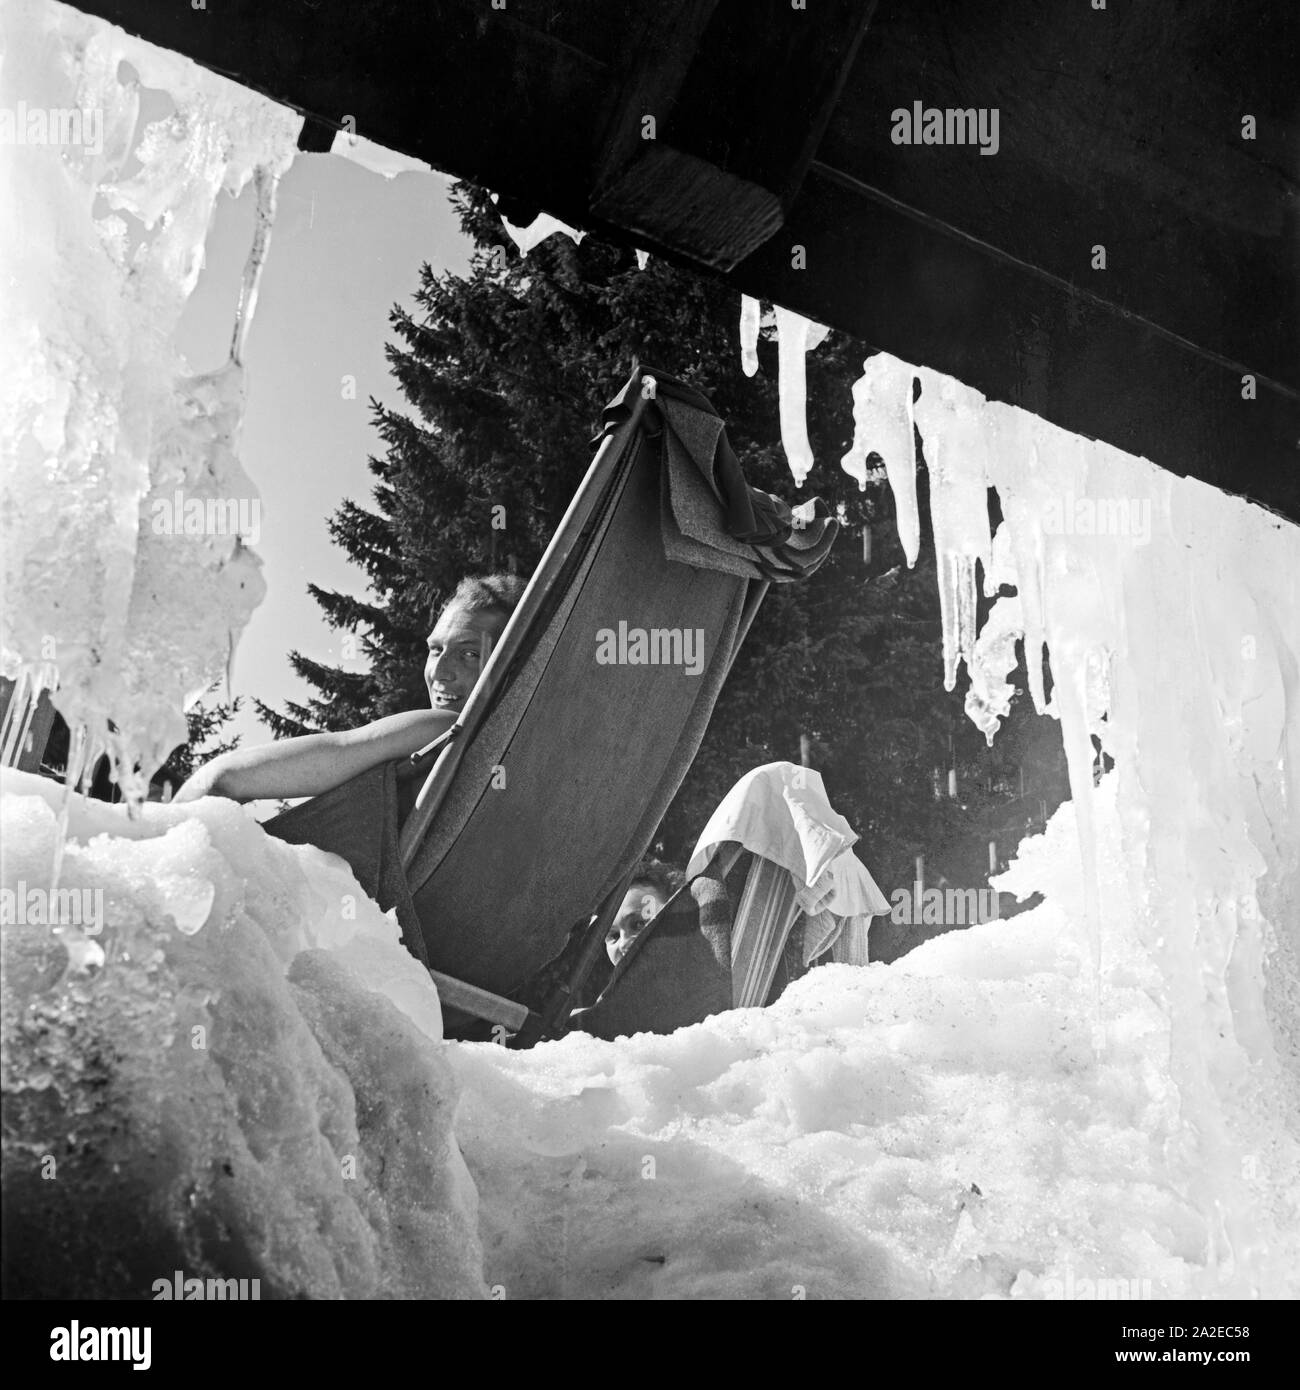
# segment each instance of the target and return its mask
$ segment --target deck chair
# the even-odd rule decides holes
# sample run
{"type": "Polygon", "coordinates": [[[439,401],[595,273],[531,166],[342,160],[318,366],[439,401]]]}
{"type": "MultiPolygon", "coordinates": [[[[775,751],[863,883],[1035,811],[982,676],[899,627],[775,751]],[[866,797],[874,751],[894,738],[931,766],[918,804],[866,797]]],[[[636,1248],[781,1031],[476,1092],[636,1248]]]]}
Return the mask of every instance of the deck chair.
{"type": "Polygon", "coordinates": [[[838,526],[817,498],[795,516],[781,500],[748,486],[711,403],[692,388],[650,367],[637,367],[604,413],[595,458],[455,725],[417,765],[385,764],[266,823],[268,833],[340,853],[383,909],[394,908],[408,948],[430,968],[442,997],[447,1036],[476,1037],[494,1025],[519,1047],[566,1030],[572,994],[604,950],[603,939],[628,883],[697,751],[720,690],[769,583],[802,579],[826,558],[838,526]]]}
{"type": "Polygon", "coordinates": [[[787,870],[733,843],[721,846],[714,860],[697,876],[677,891],[632,942],[595,1002],[570,1016],[573,1028],[607,1039],[639,1032],[668,1033],[725,1010],[763,1006],[779,995],[790,981],[806,972],[795,929],[803,915],[796,901],[796,885],[787,870]]]}
{"type": "Polygon", "coordinates": [[[756,1007],[771,1003],[818,958],[865,966],[870,920],[889,911],[890,903],[854,850],[860,837],[829,803],[820,773],[786,761],[751,768],[727,793],[702,830],[687,868],[688,882],[639,933],[593,1002],[573,1014],[573,1027],[606,1038],[642,1031],[665,1032],[727,1009],[756,1007]]]}

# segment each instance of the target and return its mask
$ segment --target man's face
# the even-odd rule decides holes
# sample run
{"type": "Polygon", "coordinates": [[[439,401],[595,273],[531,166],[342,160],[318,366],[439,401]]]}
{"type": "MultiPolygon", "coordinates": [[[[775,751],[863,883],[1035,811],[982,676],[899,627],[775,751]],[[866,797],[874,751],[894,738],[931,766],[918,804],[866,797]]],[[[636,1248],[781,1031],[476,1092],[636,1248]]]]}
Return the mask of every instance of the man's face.
{"type": "Polygon", "coordinates": [[[428,654],[424,675],[432,707],[459,713],[477,680],[483,662],[505,627],[506,619],[502,613],[486,610],[468,610],[458,604],[452,604],[442,612],[428,638],[428,654]]]}
{"type": "Polygon", "coordinates": [[[666,898],[657,888],[649,884],[633,884],[625,895],[606,937],[606,950],[612,964],[616,966],[641,930],[657,915],[664,905],[666,898]]]}

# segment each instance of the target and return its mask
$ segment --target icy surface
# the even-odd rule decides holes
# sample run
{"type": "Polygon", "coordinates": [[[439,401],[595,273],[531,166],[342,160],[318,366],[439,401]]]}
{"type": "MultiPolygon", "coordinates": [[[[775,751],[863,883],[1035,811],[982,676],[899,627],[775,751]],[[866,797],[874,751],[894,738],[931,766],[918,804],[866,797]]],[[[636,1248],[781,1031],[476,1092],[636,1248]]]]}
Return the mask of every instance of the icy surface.
{"type": "MultiPolygon", "coordinates": [[[[6,922],[3,928],[3,1071],[6,1288],[47,1295],[149,1297],[153,1281],[181,1268],[188,1277],[258,1277],[263,1297],[482,1297],[474,1189],[451,1134],[456,1089],[441,1040],[441,1011],[426,973],[402,947],[396,924],[365,897],[342,860],[267,837],[242,807],[212,799],[190,807],[145,806],[137,821],[117,807],[73,797],[60,888],[102,893],[101,929],[6,922]]],[[[49,890],[61,791],[50,782],[6,771],[3,785],[4,887],[28,895],[49,890]]]]}
{"type": "Polygon", "coordinates": [[[259,168],[272,180],[292,160],[300,116],[61,4],[11,0],[0,13],[0,104],[12,109],[87,112],[80,142],[7,144],[0,148],[0,260],[6,268],[0,353],[0,437],[3,441],[4,586],[21,600],[3,605],[3,673],[57,674],[56,704],[74,727],[85,724],[92,747],[107,746],[128,765],[139,755],[150,772],[185,735],[182,704],[222,674],[234,643],[263,592],[260,564],[235,530],[188,532],[156,522],[177,500],[252,504],[257,496],[236,455],[245,384],[236,361],[210,376],[191,376],[169,340],[202,266],[202,248],[219,192],[237,193],[259,168]],[[141,86],[166,91],[175,110],[138,130],[141,86]],[[126,732],[111,737],[109,719],[126,732]]]}

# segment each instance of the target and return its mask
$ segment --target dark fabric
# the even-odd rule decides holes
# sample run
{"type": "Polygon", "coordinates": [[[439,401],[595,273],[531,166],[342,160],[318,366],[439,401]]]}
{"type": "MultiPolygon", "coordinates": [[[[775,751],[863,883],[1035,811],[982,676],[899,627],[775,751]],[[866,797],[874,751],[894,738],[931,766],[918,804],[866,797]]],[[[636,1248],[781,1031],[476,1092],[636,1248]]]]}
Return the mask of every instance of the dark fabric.
{"type": "MultiPolygon", "coordinates": [[[[732,1008],[731,936],[736,908],[755,857],[747,852],[741,853],[723,880],[716,865],[736,845],[724,842],[707,868],[677,893],[632,944],[594,1003],[574,1016],[572,1028],[607,1040],[640,1032],[666,1034],[732,1008]]],[[[808,972],[802,960],[801,932],[794,931],[785,946],[765,1005],[774,1002],[791,982],[808,972]]]]}
{"type": "Polygon", "coordinates": [[[308,843],[346,859],[362,888],[385,912],[395,907],[405,946],[427,966],[428,962],[419,921],[401,866],[398,845],[398,764],[388,763],[372,768],[328,792],[262,823],[265,831],[290,843],[308,843]]]}
{"type": "Polygon", "coordinates": [[[494,992],[518,998],[529,980],[564,947],[571,924],[592,911],[643,855],[698,748],[730,664],[751,579],[672,563],[664,554],[658,523],[660,465],[659,450],[644,444],[635,451],[626,477],[563,601],[500,700],[466,745],[455,782],[410,873],[431,966],[494,992]],[[621,625],[631,630],[679,630],[699,636],[700,669],[694,674],[684,665],[603,664],[596,660],[601,632],[617,633],[621,625]]]}
{"type": "MultiPolygon", "coordinates": [[[[646,431],[660,447],[663,483],[662,532],[666,555],[681,563],[785,583],[805,577],[822,564],[839,527],[820,498],[812,498],[813,516],[799,524],[784,499],[749,486],[728,440],[722,421],[703,394],[647,365],[640,372],[655,379],[656,392],[646,431]]],[[[642,389],[636,373],[605,410],[600,438],[626,420],[632,402],[642,389]]]]}
{"type": "MultiPolygon", "coordinates": [[[[716,865],[735,844],[722,844],[705,870],[673,895],[616,966],[596,1001],[573,1017],[573,1030],[608,1040],[637,1033],[669,1033],[731,1008],[731,929],[754,855],[743,852],[723,879],[716,865]]],[[[773,1005],[791,982],[807,973],[800,931],[792,931],[764,1003],[773,1005]]]]}
{"type": "Polygon", "coordinates": [[[596,1004],[572,1018],[572,1028],[606,1040],[642,1032],[669,1033],[732,1007],[730,957],[731,895],[712,864],[702,873],[678,891],[631,945],[596,1004]]]}

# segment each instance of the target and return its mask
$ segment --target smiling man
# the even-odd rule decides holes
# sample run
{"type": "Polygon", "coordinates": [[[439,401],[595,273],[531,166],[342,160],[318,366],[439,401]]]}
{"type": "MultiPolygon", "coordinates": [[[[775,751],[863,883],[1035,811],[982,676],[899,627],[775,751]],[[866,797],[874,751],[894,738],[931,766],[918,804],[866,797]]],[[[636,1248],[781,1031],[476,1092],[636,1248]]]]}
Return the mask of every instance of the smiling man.
{"type": "Polygon", "coordinates": [[[271,798],[292,798],[318,796],[376,765],[412,754],[444,732],[455,720],[473,688],[486,657],[499,638],[524,589],[524,580],[507,573],[464,579],[438,617],[430,636],[424,675],[431,708],[394,714],[353,730],[320,733],[226,753],[205,764],[179,789],[175,801],[191,801],[209,794],[242,802],[271,798]]]}

